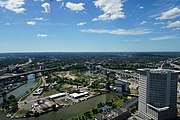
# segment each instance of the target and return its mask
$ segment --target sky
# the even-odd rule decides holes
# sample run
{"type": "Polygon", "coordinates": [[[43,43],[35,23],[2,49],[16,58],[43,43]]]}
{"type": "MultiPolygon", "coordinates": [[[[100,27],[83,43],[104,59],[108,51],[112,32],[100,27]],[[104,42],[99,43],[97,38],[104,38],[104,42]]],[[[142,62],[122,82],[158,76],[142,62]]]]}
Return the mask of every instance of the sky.
{"type": "Polygon", "coordinates": [[[0,0],[0,53],[7,52],[137,52],[160,51],[180,51],[180,0],[0,0]]]}

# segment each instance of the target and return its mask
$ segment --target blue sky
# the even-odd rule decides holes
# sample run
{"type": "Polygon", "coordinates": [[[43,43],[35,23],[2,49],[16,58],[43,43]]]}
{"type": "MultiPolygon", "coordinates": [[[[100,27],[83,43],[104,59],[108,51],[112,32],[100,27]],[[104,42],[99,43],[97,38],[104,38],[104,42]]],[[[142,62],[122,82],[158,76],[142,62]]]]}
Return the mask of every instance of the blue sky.
{"type": "Polygon", "coordinates": [[[180,0],[0,0],[0,52],[115,52],[138,51],[180,51],[180,0]]]}

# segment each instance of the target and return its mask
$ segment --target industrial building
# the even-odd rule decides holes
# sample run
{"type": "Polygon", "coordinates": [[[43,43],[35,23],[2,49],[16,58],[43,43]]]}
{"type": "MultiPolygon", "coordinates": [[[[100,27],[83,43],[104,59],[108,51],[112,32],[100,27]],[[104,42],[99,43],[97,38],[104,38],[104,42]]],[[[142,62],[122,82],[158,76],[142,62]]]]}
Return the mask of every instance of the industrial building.
{"type": "Polygon", "coordinates": [[[75,99],[77,99],[83,97],[87,95],[89,95],[89,93],[87,92],[83,92],[81,93],[75,93],[69,94],[69,96],[75,99]]]}
{"type": "Polygon", "coordinates": [[[60,98],[66,96],[66,93],[60,93],[56,94],[49,96],[49,99],[55,99],[60,98]]]}

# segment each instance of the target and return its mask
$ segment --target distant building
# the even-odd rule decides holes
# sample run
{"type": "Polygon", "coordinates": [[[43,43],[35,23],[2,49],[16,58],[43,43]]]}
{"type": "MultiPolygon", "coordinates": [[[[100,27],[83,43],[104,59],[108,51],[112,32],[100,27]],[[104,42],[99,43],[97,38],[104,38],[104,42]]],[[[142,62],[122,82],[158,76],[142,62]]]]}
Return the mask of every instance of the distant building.
{"type": "Polygon", "coordinates": [[[110,86],[110,81],[107,81],[105,87],[107,92],[113,91],[112,90],[110,86]]]}
{"type": "Polygon", "coordinates": [[[129,87],[129,83],[125,81],[120,80],[116,80],[114,81],[115,83],[114,89],[118,92],[127,92],[129,87]]]}
{"type": "Polygon", "coordinates": [[[40,96],[44,91],[44,89],[42,88],[38,88],[35,92],[34,90],[33,96],[40,96]]]}
{"type": "Polygon", "coordinates": [[[139,88],[139,98],[138,109],[139,115],[142,119],[147,120],[153,119],[154,120],[175,120],[177,116],[176,102],[177,100],[177,85],[178,75],[178,71],[163,69],[139,69],[140,73],[139,88]]]}

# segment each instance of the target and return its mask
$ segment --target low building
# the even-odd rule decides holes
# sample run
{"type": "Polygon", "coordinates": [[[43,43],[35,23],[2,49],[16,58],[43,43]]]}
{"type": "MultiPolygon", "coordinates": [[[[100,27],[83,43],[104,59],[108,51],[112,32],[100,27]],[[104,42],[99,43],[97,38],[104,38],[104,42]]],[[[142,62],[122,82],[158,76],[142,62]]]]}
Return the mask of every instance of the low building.
{"type": "Polygon", "coordinates": [[[75,93],[69,94],[69,96],[75,99],[83,97],[87,95],[89,95],[89,93],[87,92],[84,92],[80,93],[75,93]]]}
{"type": "Polygon", "coordinates": [[[114,83],[115,81],[115,86],[114,87],[117,92],[127,92],[129,87],[129,83],[125,81],[121,80],[115,80],[114,83]]]}
{"type": "Polygon", "coordinates": [[[57,94],[56,94],[49,96],[49,99],[55,99],[66,96],[66,93],[59,93],[57,94]]]}
{"type": "Polygon", "coordinates": [[[44,89],[42,88],[38,88],[33,94],[33,96],[37,96],[41,95],[44,91],[44,89]]]}

